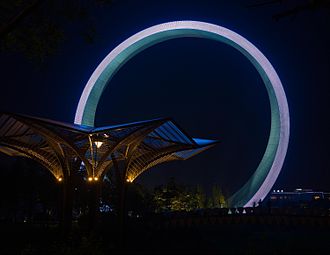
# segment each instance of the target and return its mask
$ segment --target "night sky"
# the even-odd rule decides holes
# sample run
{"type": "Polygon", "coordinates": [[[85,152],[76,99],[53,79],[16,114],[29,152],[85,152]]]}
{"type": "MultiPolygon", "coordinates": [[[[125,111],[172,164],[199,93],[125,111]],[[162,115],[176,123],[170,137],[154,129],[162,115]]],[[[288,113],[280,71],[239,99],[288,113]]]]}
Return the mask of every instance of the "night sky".
{"type": "MultiPolygon", "coordinates": [[[[209,22],[226,27],[240,34],[254,44],[270,61],[279,75],[288,99],[291,123],[289,148],[282,171],[274,187],[278,189],[311,188],[317,190],[330,190],[330,157],[329,153],[330,135],[329,117],[330,101],[330,39],[329,32],[330,10],[309,10],[275,21],[272,16],[289,8],[287,4],[274,4],[252,8],[245,6],[256,1],[132,1],[117,0],[109,7],[93,10],[97,32],[94,44],[86,44],[73,27],[68,26],[66,38],[56,55],[48,58],[41,67],[18,53],[1,53],[1,81],[0,109],[68,122],[73,122],[78,101],[86,83],[96,67],[111,50],[128,37],[152,25],[175,20],[195,20],[209,22]]],[[[181,38],[160,43],[140,53],[123,66],[109,84],[102,97],[97,109],[96,126],[108,125],[164,117],[172,117],[193,137],[218,139],[222,142],[215,147],[187,161],[164,164],[142,174],[136,181],[151,187],[166,182],[172,175],[180,182],[191,185],[201,184],[207,189],[217,183],[228,193],[232,193],[244,184],[257,167],[266,147],[270,125],[270,109],[265,86],[254,67],[241,53],[227,45],[209,40],[193,38],[181,38]]]]}

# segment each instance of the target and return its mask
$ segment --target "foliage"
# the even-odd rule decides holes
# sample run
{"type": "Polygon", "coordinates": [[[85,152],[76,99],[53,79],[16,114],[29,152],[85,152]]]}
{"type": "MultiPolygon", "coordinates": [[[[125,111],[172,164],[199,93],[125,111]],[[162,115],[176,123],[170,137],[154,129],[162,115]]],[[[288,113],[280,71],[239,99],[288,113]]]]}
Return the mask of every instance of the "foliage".
{"type": "Polygon", "coordinates": [[[206,208],[222,208],[226,206],[226,201],[224,196],[219,186],[214,186],[212,196],[208,198],[207,197],[202,187],[198,185],[196,188],[192,188],[177,184],[172,177],[166,185],[161,185],[155,188],[154,193],[155,212],[178,211],[191,211],[206,208]],[[207,204],[206,201],[210,201],[207,204]]]}
{"type": "Polygon", "coordinates": [[[198,203],[196,198],[192,192],[188,192],[190,191],[182,185],[178,185],[172,177],[167,184],[156,187],[154,191],[154,199],[156,207],[155,210],[156,212],[167,211],[190,211],[196,208],[198,203]]]}
{"type": "Polygon", "coordinates": [[[227,206],[225,197],[222,192],[219,186],[218,185],[214,185],[212,189],[212,207],[215,208],[223,208],[227,206]]]}
{"type": "Polygon", "coordinates": [[[56,213],[56,209],[58,205],[58,198],[59,192],[56,183],[50,173],[34,161],[20,158],[14,158],[8,167],[3,167],[0,172],[0,190],[2,194],[5,194],[0,201],[0,209],[1,213],[0,217],[3,219],[10,219],[15,222],[17,221],[30,220],[41,220],[46,218],[44,217],[52,217],[56,213]]]}
{"type": "MultiPolygon", "coordinates": [[[[0,218],[16,222],[33,222],[41,220],[56,220],[58,218],[58,214],[60,203],[61,191],[60,187],[48,171],[33,161],[19,158],[14,158],[8,166],[3,168],[1,172],[1,188],[2,194],[6,194],[0,202],[0,218]]],[[[177,183],[173,177],[166,184],[158,186],[151,192],[142,185],[138,183],[126,183],[127,187],[126,202],[126,211],[141,215],[149,212],[192,211],[207,208],[221,208],[226,206],[226,200],[219,186],[213,186],[211,195],[207,196],[201,185],[192,187],[177,183]]],[[[74,199],[73,204],[73,217],[82,223],[89,210],[89,203],[92,193],[90,185],[87,185],[84,179],[84,173],[79,172],[74,181],[73,192],[74,199]]],[[[118,188],[114,176],[109,173],[102,183],[102,190],[100,198],[101,205],[107,206],[109,210],[106,212],[118,212],[118,188]]]]}
{"type": "Polygon", "coordinates": [[[152,193],[151,193],[142,185],[138,183],[128,183],[128,187],[126,201],[126,205],[127,211],[133,211],[137,213],[149,212],[154,210],[154,206],[152,193]]]}
{"type": "Polygon", "coordinates": [[[201,209],[206,207],[206,195],[203,189],[200,185],[197,185],[195,196],[197,201],[197,206],[200,210],[201,209]]]}
{"type": "Polygon", "coordinates": [[[93,43],[96,37],[95,20],[96,10],[112,3],[114,1],[106,0],[87,0],[83,1],[77,0],[29,0],[25,1],[19,0],[2,0],[0,3],[0,50],[3,52],[11,51],[12,52],[18,52],[39,63],[44,62],[45,58],[56,53],[63,41],[67,39],[67,35],[71,34],[77,31],[86,43],[93,43]]]}

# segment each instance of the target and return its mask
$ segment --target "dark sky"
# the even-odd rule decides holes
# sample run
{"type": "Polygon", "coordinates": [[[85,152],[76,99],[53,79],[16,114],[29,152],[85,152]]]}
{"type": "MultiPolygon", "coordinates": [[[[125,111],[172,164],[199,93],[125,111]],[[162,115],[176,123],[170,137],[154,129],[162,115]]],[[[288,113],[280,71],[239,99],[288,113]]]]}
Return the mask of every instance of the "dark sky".
{"type": "MultiPolygon", "coordinates": [[[[82,91],[88,79],[101,60],[118,44],[140,30],[164,22],[178,20],[196,20],[214,23],[228,28],[242,35],[262,51],[275,68],[283,84],[289,104],[291,123],[291,136],[286,160],[281,173],[274,187],[289,190],[299,187],[330,191],[330,163],[329,146],[330,142],[329,109],[330,61],[329,10],[306,11],[275,21],[271,16],[286,10],[291,7],[283,3],[247,9],[246,5],[256,1],[134,1],[116,0],[112,6],[91,11],[95,17],[97,35],[93,44],[86,44],[74,28],[68,27],[66,39],[55,56],[49,57],[41,67],[18,54],[2,53],[0,62],[2,78],[0,100],[0,109],[69,122],[73,122],[75,110],[82,91]]],[[[160,117],[173,117],[191,136],[221,140],[220,144],[188,161],[168,163],[148,171],[136,180],[149,186],[166,182],[171,175],[181,182],[194,185],[199,184],[209,187],[214,184],[218,184],[230,193],[238,189],[256,169],[266,147],[270,124],[270,109],[266,90],[257,72],[247,59],[236,50],[222,43],[202,39],[182,38],[161,43],[142,52],[132,59],[118,72],[105,91],[98,106],[96,120],[97,126],[142,120],[160,117]]]]}

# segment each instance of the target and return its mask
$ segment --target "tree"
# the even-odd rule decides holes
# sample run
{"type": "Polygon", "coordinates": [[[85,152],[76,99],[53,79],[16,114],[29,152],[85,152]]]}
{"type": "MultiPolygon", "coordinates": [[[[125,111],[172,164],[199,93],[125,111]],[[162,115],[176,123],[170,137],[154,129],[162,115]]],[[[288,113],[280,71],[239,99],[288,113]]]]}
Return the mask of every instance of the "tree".
{"type": "Polygon", "coordinates": [[[214,185],[212,189],[212,196],[213,208],[223,208],[227,206],[226,200],[221,189],[218,185],[214,185]]]}
{"type": "Polygon", "coordinates": [[[200,185],[197,185],[195,196],[196,196],[197,208],[200,209],[205,208],[206,206],[206,195],[203,189],[200,185]]]}
{"type": "Polygon", "coordinates": [[[2,0],[0,3],[0,48],[1,52],[8,51],[18,52],[23,54],[29,58],[41,63],[49,56],[56,53],[61,43],[66,39],[66,35],[72,33],[72,31],[77,31],[86,43],[93,43],[96,36],[96,31],[94,21],[95,10],[113,3],[111,0],[91,0],[87,1],[73,0],[28,0],[24,1],[18,0],[2,0]]]}
{"type": "Polygon", "coordinates": [[[153,211],[154,207],[152,196],[148,190],[142,185],[138,183],[134,182],[135,183],[128,183],[127,197],[126,202],[128,211],[132,211],[136,213],[142,213],[146,212],[153,211]]]}
{"type": "Polygon", "coordinates": [[[171,178],[167,184],[158,186],[154,190],[154,194],[155,210],[156,212],[173,211],[190,211],[194,210],[198,208],[198,201],[197,196],[195,191],[183,185],[179,185],[176,183],[174,178],[171,178]]]}
{"type": "Polygon", "coordinates": [[[2,214],[1,217],[10,218],[15,221],[25,218],[28,220],[32,220],[37,217],[45,216],[47,212],[55,212],[58,204],[58,187],[57,182],[54,182],[54,178],[49,171],[37,163],[27,158],[18,158],[20,157],[9,160],[12,163],[2,169],[1,174],[0,190],[4,195],[0,203],[0,210],[2,214]]]}
{"type": "Polygon", "coordinates": [[[212,195],[209,197],[207,197],[202,187],[198,185],[194,188],[189,187],[182,185],[178,185],[172,177],[167,184],[158,186],[154,190],[154,196],[155,210],[156,212],[173,211],[191,211],[199,209],[208,208],[223,208],[227,206],[226,199],[222,191],[218,185],[214,185],[212,189],[212,195]]]}

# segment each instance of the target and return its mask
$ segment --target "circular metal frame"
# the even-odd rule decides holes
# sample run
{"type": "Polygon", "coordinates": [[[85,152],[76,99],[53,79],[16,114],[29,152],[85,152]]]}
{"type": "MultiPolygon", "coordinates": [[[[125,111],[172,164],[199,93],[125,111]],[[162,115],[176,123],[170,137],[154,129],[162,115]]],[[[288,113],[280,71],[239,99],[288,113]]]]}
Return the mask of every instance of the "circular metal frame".
{"type": "Polygon", "coordinates": [[[102,94],[107,84],[119,69],[132,57],[143,50],[153,45],[166,40],[183,37],[196,37],[215,40],[228,44],[235,48],[248,58],[255,67],[261,76],[263,80],[267,90],[270,102],[271,112],[271,125],[270,134],[265,152],[261,161],[258,167],[254,173],[245,184],[232,196],[228,200],[229,206],[237,207],[244,206],[251,206],[259,201],[264,199],[274,184],[281,170],[287,150],[289,139],[289,111],[286,96],[280,80],[276,72],[271,64],[263,54],[250,42],[238,34],[230,30],[220,26],[208,23],[196,21],[175,21],[156,25],[146,29],[132,36],[120,44],[106,56],[93,73],[85,87],[81,96],[77,109],[75,119],[75,124],[94,126],[94,121],[97,105],[102,94]]]}

